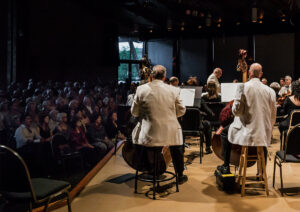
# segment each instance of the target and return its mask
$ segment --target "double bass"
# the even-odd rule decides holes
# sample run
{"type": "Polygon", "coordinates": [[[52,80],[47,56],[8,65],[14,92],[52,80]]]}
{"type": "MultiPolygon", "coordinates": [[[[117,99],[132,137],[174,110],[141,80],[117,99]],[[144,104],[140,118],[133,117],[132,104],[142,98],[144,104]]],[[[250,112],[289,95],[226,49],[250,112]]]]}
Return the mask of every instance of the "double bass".
{"type": "MultiPolygon", "coordinates": [[[[145,173],[152,174],[154,171],[154,161],[152,149],[148,147],[140,145],[134,144],[133,143],[131,134],[139,119],[132,116],[128,121],[128,125],[126,130],[126,134],[127,140],[126,140],[122,149],[122,155],[125,161],[128,165],[134,169],[145,173]]],[[[159,175],[163,174],[169,166],[172,160],[170,150],[168,146],[164,146],[161,151],[161,154],[158,154],[157,159],[157,163],[158,163],[157,167],[156,172],[159,175]]],[[[151,81],[151,70],[152,66],[150,61],[148,59],[146,54],[141,61],[140,72],[139,72],[141,80],[140,85],[151,81]]]]}

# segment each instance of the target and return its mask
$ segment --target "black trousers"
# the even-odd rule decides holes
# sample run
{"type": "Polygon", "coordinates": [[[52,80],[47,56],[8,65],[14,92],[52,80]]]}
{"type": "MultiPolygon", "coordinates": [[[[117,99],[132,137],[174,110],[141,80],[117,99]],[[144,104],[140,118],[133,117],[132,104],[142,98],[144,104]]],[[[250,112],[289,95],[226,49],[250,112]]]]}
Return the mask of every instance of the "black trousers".
{"type": "Polygon", "coordinates": [[[202,123],[204,128],[204,133],[206,146],[206,150],[210,149],[211,145],[212,129],[210,121],[206,120],[205,119],[202,123]]]}
{"type": "Polygon", "coordinates": [[[183,175],[184,167],[184,146],[182,145],[178,145],[174,146],[170,146],[170,150],[174,167],[179,176],[181,176],[183,175]]]}
{"type": "MultiPolygon", "coordinates": [[[[228,130],[230,125],[228,125],[228,126],[224,128],[220,136],[221,136],[222,146],[222,153],[224,160],[224,166],[229,166],[230,162],[230,158],[232,145],[229,141],[228,138],[228,130]]],[[[266,147],[262,148],[264,149],[265,163],[267,163],[267,154],[268,152],[266,147]]]]}

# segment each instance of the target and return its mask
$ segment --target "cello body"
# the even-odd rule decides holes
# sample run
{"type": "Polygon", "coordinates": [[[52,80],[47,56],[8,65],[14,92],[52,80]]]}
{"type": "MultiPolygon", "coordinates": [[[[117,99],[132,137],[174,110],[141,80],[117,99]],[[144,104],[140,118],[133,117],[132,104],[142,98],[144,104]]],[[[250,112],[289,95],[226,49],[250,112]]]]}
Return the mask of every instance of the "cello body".
{"type": "MultiPolygon", "coordinates": [[[[222,153],[222,145],[221,136],[218,134],[214,134],[213,138],[212,139],[212,147],[214,152],[218,158],[224,161],[224,159],[222,153]]],[[[235,166],[239,166],[240,158],[242,147],[243,146],[232,144],[231,152],[230,163],[235,166]]],[[[248,153],[249,155],[253,155],[257,154],[256,151],[257,148],[255,147],[249,147],[248,149],[248,153]]],[[[247,166],[248,167],[249,167],[253,166],[256,162],[254,161],[248,161],[247,166]]]]}

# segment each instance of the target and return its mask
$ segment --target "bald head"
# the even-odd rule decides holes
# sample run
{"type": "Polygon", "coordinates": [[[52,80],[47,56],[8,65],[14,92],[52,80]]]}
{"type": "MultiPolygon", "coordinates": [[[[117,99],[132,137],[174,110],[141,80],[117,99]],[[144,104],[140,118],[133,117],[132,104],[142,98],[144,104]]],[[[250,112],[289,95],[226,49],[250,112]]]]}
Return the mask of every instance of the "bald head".
{"type": "Polygon", "coordinates": [[[222,74],[222,69],[220,68],[215,68],[213,72],[218,79],[221,78],[222,74]]]}
{"type": "Polygon", "coordinates": [[[152,70],[152,75],[154,79],[163,80],[166,76],[166,68],[164,66],[160,65],[155,65],[152,70]]]}
{"type": "Polygon", "coordinates": [[[252,78],[261,78],[263,73],[262,70],[262,66],[258,63],[253,63],[250,67],[249,72],[249,76],[250,80],[252,78]]]}

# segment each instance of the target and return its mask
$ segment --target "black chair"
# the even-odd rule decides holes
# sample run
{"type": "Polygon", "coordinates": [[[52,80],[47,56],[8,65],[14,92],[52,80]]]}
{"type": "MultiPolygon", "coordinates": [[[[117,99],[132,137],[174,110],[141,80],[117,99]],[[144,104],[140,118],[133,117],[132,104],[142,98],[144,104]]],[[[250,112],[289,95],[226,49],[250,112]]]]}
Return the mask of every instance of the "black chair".
{"type": "MultiPolygon", "coordinates": [[[[178,178],[178,174],[175,168],[175,173],[169,171],[165,171],[162,173],[158,173],[161,168],[160,166],[159,168],[159,154],[161,154],[163,147],[149,147],[141,146],[141,154],[146,154],[144,153],[151,154],[153,157],[153,163],[154,165],[152,173],[148,173],[152,176],[150,180],[150,178],[144,177],[145,173],[143,173],[139,175],[139,171],[138,169],[136,170],[135,181],[135,193],[137,193],[138,181],[151,182],[152,182],[153,198],[154,201],[156,198],[156,189],[160,186],[159,183],[169,181],[175,178],[176,180],[176,192],[179,192],[179,188],[178,183],[179,185],[178,178]],[[158,177],[165,173],[166,173],[170,176],[169,177],[161,179],[158,177]]],[[[140,164],[137,166],[140,167],[140,164]]],[[[168,167],[163,166],[166,168],[168,167]]]]}
{"type": "Polygon", "coordinates": [[[278,165],[280,169],[281,189],[281,194],[283,197],[283,188],[282,169],[282,164],[285,163],[300,163],[300,144],[299,140],[300,134],[300,123],[289,130],[286,140],[284,150],[277,151],[274,160],[273,184],[273,188],[275,184],[275,179],[276,165],[278,165]]]}
{"type": "Polygon", "coordinates": [[[290,119],[289,128],[283,132],[280,136],[280,150],[283,150],[284,145],[285,147],[285,142],[287,135],[288,131],[293,127],[300,123],[300,110],[293,110],[290,115],[290,119]]]}
{"type": "Polygon", "coordinates": [[[69,190],[71,186],[68,182],[55,180],[44,178],[31,178],[29,171],[26,164],[20,155],[9,147],[0,144],[0,173],[1,171],[0,180],[0,194],[2,194],[4,198],[12,202],[19,203],[23,202],[29,203],[28,209],[32,212],[33,204],[44,204],[45,206],[44,211],[47,211],[50,201],[59,196],[62,197],[58,200],[61,201],[67,199],[68,207],[68,211],[71,212],[71,208],[69,194],[69,190]]]}
{"type": "Polygon", "coordinates": [[[54,135],[51,142],[52,154],[53,158],[55,159],[58,164],[62,164],[65,174],[67,174],[66,163],[66,161],[70,160],[74,160],[76,159],[80,161],[81,168],[82,172],[84,170],[83,163],[83,159],[81,153],[77,151],[72,150],[69,145],[68,142],[64,136],[59,134],[55,134],[57,135],[54,135]]]}
{"type": "Polygon", "coordinates": [[[202,124],[203,116],[202,116],[200,111],[198,108],[188,107],[187,106],[185,115],[179,119],[181,124],[184,142],[187,136],[195,136],[200,138],[200,163],[202,163],[203,151],[204,132],[204,128],[202,124]]]}

